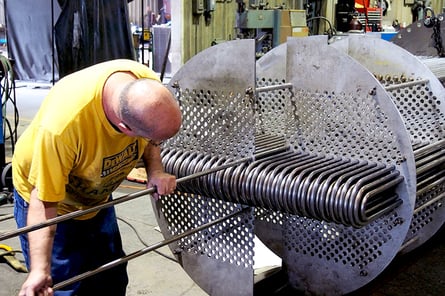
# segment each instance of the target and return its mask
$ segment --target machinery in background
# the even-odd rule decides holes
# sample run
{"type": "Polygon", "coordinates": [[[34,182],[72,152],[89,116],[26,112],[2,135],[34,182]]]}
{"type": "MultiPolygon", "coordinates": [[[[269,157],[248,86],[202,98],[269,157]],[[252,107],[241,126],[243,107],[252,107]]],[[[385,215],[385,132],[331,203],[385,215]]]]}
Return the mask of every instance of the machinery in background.
{"type": "Polygon", "coordinates": [[[428,10],[428,7],[431,7],[431,1],[429,0],[424,1],[418,0],[414,1],[413,2],[411,5],[412,21],[413,23],[419,20],[421,20],[425,18],[426,10],[428,10]]]}
{"type": "Polygon", "coordinates": [[[358,1],[352,0],[339,0],[336,5],[336,26],[337,30],[343,32],[347,32],[351,30],[356,30],[352,26],[356,18],[362,25],[364,31],[369,32],[378,32],[382,30],[382,15],[386,10],[381,4],[380,7],[375,7],[371,5],[369,0],[358,1]]]}
{"type": "Polygon", "coordinates": [[[437,56],[442,58],[445,54],[443,40],[445,37],[445,30],[442,26],[442,23],[445,17],[444,14],[435,14],[431,7],[425,10],[429,17],[417,20],[405,28],[402,28],[391,41],[407,50],[415,55],[425,57],[432,57],[437,56]]]}
{"type": "Polygon", "coordinates": [[[309,32],[318,32],[320,28],[319,25],[315,20],[323,19],[328,22],[329,27],[326,32],[331,38],[335,31],[346,32],[356,31],[369,32],[378,32],[382,31],[382,15],[385,10],[382,6],[374,7],[369,0],[360,1],[350,0],[339,0],[336,5],[335,24],[336,29],[333,28],[330,22],[319,14],[321,7],[321,1],[307,1],[296,9],[290,9],[284,5],[276,7],[270,7],[266,1],[249,1],[237,0],[238,7],[236,20],[237,38],[242,39],[256,39],[256,54],[258,59],[272,49],[285,42],[288,37],[305,37],[312,34],[309,32]]]}
{"type": "Polygon", "coordinates": [[[349,31],[349,24],[353,18],[354,14],[356,13],[355,8],[355,1],[353,0],[339,0],[336,5],[336,28],[338,31],[345,32],[349,31]]]}
{"type": "Polygon", "coordinates": [[[287,37],[301,37],[308,36],[308,28],[306,22],[306,10],[289,9],[283,6],[271,8],[265,3],[261,1],[259,5],[248,4],[241,0],[237,0],[238,5],[236,22],[237,38],[242,39],[256,39],[256,56],[259,58],[272,49],[282,43],[286,42],[287,37]]]}
{"type": "Polygon", "coordinates": [[[7,147],[5,146],[7,141],[11,144],[10,146],[13,153],[17,137],[18,137],[17,132],[19,117],[16,104],[15,91],[15,83],[14,72],[11,60],[10,60],[4,56],[0,55],[0,96],[2,100],[2,108],[0,118],[0,172],[1,170],[0,179],[0,204],[12,201],[11,196],[13,190],[12,181],[11,163],[7,163],[5,154],[7,147]],[[12,109],[12,115],[9,119],[6,116],[7,111],[11,112],[12,109]]]}
{"type": "Polygon", "coordinates": [[[357,10],[359,13],[358,17],[359,21],[363,24],[366,31],[367,32],[381,32],[382,30],[382,9],[377,7],[366,7],[364,8],[358,8],[357,10]]]}
{"type": "Polygon", "coordinates": [[[424,17],[417,20],[405,28],[402,28],[390,41],[403,48],[423,61],[443,84],[445,87],[445,59],[444,61],[445,53],[444,43],[445,35],[445,29],[442,24],[445,17],[444,14],[435,14],[431,8],[427,8],[423,11],[424,17]]]}

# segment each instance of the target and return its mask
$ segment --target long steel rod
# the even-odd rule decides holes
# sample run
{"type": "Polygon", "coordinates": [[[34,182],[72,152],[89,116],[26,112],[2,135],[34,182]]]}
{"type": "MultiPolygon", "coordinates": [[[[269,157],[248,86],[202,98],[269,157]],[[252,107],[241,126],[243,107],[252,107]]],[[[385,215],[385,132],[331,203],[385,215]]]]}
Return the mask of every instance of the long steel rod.
{"type": "Polygon", "coordinates": [[[424,146],[413,151],[414,153],[415,158],[420,158],[427,154],[431,153],[432,152],[443,148],[444,146],[445,148],[445,139],[438,141],[429,145],[424,146]]]}
{"type": "Polygon", "coordinates": [[[0,222],[3,221],[4,221],[14,218],[14,214],[10,214],[6,215],[0,217],[0,222]]]}
{"type": "Polygon", "coordinates": [[[430,206],[445,197],[445,193],[442,193],[437,196],[433,198],[427,202],[418,207],[414,209],[413,214],[414,215],[418,213],[427,207],[430,206]]]}
{"type": "Polygon", "coordinates": [[[391,85],[386,87],[385,88],[386,91],[390,91],[407,87],[409,87],[421,84],[425,84],[429,82],[429,80],[427,79],[423,79],[421,80],[417,80],[403,83],[391,85]]]}
{"type": "Polygon", "coordinates": [[[11,238],[15,236],[40,229],[49,226],[71,219],[90,213],[96,211],[116,205],[136,198],[148,194],[156,193],[156,189],[154,187],[147,189],[139,191],[140,192],[131,193],[122,197],[94,207],[87,209],[83,210],[79,210],[53,218],[47,220],[43,222],[32,225],[27,226],[0,234],[0,241],[11,238]]]}
{"type": "MultiPolygon", "coordinates": [[[[128,194],[124,196],[100,205],[95,206],[91,208],[83,210],[79,210],[49,219],[43,222],[27,226],[0,234],[0,241],[8,239],[18,235],[37,230],[49,226],[93,212],[101,210],[121,203],[126,202],[145,195],[156,193],[156,188],[152,187],[151,188],[128,194]]],[[[260,153],[256,153],[255,155],[242,158],[222,165],[199,172],[177,179],[177,183],[181,183],[228,168],[229,168],[248,161],[253,161],[257,157],[281,151],[288,148],[288,146],[284,146],[279,148],[273,149],[260,153]]]]}
{"type": "Polygon", "coordinates": [[[419,236],[416,236],[407,241],[403,243],[404,244],[400,247],[398,252],[400,253],[401,252],[408,247],[419,240],[419,236]]]}
{"type": "Polygon", "coordinates": [[[292,83],[285,83],[283,84],[273,85],[261,87],[257,87],[255,90],[255,93],[270,91],[281,89],[286,89],[294,87],[292,83]]]}
{"type": "Polygon", "coordinates": [[[146,247],[138,251],[136,251],[130,254],[107,263],[93,270],[89,271],[83,273],[61,282],[53,286],[53,290],[58,290],[64,287],[111,268],[129,261],[130,260],[162,247],[195,233],[205,229],[229,219],[239,215],[250,210],[250,207],[244,207],[244,208],[228,215],[214,220],[210,222],[201,225],[193,229],[184,232],[180,234],[146,247]]]}

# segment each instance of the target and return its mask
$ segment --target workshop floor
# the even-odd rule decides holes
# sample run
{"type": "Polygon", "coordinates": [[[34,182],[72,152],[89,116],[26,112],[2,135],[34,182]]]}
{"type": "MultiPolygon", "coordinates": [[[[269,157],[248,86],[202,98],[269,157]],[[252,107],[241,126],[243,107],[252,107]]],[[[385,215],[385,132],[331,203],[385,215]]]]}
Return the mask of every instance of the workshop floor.
{"type": "MultiPolygon", "coordinates": [[[[425,295],[437,296],[445,295],[445,231],[443,227],[431,240],[419,248],[408,254],[401,256],[397,256],[384,272],[369,284],[352,294],[356,296],[373,295],[377,296],[384,295],[404,296],[425,295]]],[[[159,253],[151,252],[130,261],[128,267],[130,281],[127,296],[139,295],[172,296],[185,295],[193,296],[206,295],[181,268],[179,264],[166,257],[172,257],[170,250],[166,247],[159,249],[159,253]]],[[[132,201],[116,206],[121,231],[125,250],[127,254],[141,249],[145,247],[138,237],[138,233],[146,244],[150,245],[163,240],[162,234],[158,231],[156,220],[153,214],[149,196],[138,198],[132,201]]],[[[30,122],[49,88],[48,84],[29,83],[21,82],[17,84],[16,93],[17,103],[20,115],[19,134],[30,122]]],[[[26,277],[26,273],[18,273],[5,263],[0,261],[0,296],[7,296],[16,295],[19,288],[26,277]]],[[[3,220],[12,214],[12,204],[0,205],[0,232],[16,228],[13,219],[3,220]]],[[[139,191],[145,188],[143,184],[125,181],[115,193],[116,197],[132,192],[139,191]]],[[[258,266],[276,265],[278,259],[265,253],[263,249],[259,249],[255,259],[258,266]]],[[[17,238],[13,238],[0,243],[9,245],[14,249],[19,249],[19,243],[17,238]]],[[[10,144],[6,142],[6,155],[9,162],[11,152],[10,144]]],[[[16,258],[22,259],[21,255],[17,253],[16,258]]],[[[279,295],[292,295],[284,292],[279,295]]]]}

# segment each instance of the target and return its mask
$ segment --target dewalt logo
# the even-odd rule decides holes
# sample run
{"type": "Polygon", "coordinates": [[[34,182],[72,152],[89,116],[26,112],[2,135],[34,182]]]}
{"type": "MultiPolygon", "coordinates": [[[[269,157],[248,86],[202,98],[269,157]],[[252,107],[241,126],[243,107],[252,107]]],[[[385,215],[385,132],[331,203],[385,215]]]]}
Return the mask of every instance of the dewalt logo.
{"type": "Polygon", "coordinates": [[[121,152],[109,157],[103,159],[103,161],[101,177],[105,177],[113,173],[123,167],[127,165],[138,158],[139,153],[138,152],[138,146],[136,141],[128,146],[121,152]]]}

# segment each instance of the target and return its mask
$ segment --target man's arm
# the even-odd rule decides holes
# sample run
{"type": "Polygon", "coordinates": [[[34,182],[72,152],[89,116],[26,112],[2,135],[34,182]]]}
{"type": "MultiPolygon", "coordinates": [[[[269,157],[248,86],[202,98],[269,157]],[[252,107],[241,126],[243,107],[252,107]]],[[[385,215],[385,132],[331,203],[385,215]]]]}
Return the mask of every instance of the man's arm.
{"type": "Polygon", "coordinates": [[[160,146],[155,146],[149,143],[144,150],[143,159],[145,166],[147,174],[147,187],[149,188],[155,186],[157,189],[157,194],[153,195],[156,200],[159,195],[171,194],[176,187],[176,177],[170,174],[165,173],[164,170],[161,159],[160,150],[160,146]]]}
{"type": "MultiPolygon", "coordinates": [[[[51,255],[56,227],[56,224],[48,227],[42,228],[28,233],[30,264],[30,272],[24,284],[23,284],[19,295],[37,295],[38,292],[48,295],[53,295],[51,287],[52,283],[51,274],[51,255]]],[[[38,191],[35,187],[31,193],[28,211],[27,225],[35,225],[57,216],[57,203],[52,203],[41,201],[38,197],[38,191]]]]}

